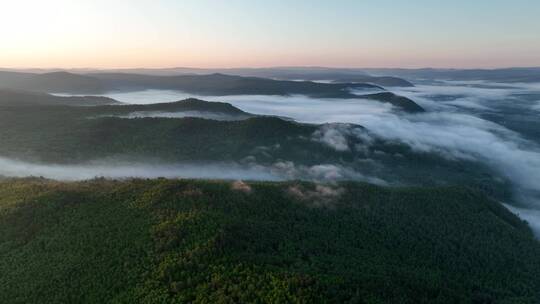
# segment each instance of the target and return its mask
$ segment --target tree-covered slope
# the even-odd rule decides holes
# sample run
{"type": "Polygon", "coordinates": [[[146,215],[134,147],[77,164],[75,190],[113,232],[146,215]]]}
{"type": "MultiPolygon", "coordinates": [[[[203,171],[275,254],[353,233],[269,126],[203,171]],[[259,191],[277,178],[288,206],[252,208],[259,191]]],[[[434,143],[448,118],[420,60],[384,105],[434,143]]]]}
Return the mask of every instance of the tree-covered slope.
{"type": "Polygon", "coordinates": [[[524,223],[501,206],[476,192],[462,188],[416,188],[390,189],[355,183],[320,185],[304,183],[252,183],[175,180],[92,181],[76,183],[62,183],[36,179],[0,181],[0,302],[5,303],[323,303],[536,303],[540,300],[540,246],[524,223]]]}
{"type": "Polygon", "coordinates": [[[448,159],[433,153],[420,153],[403,144],[371,138],[368,131],[357,125],[339,124],[318,125],[302,124],[276,117],[259,116],[244,112],[228,104],[191,99],[173,103],[145,105],[114,105],[86,107],[57,105],[9,106],[0,106],[0,158],[46,165],[74,165],[98,162],[113,166],[123,162],[160,164],[233,162],[251,168],[262,166],[285,178],[311,179],[321,173],[309,171],[314,167],[322,165],[339,172],[338,178],[369,180],[374,177],[392,184],[423,185],[453,185],[457,184],[474,185],[501,200],[510,200],[507,181],[500,178],[484,165],[470,161],[448,159]],[[143,116],[161,112],[168,113],[204,114],[197,118],[157,118],[143,116]],[[207,113],[238,118],[238,120],[221,121],[201,118],[207,113]],[[136,118],[127,118],[134,113],[136,118]]]}

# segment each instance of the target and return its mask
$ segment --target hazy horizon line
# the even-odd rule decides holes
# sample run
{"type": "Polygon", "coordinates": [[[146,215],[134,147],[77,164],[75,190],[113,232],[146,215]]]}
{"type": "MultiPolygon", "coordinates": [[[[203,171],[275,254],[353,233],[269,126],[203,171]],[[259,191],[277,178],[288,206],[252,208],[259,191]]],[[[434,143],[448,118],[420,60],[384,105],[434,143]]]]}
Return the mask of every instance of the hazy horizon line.
{"type": "Polygon", "coordinates": [[[184,66],[162,67],[0,67],[0,70],[171,70],[180,69],[203,70],[215,70],[254,69],[327,69],[356,70],[382,69],[395,70],[493,70],[516,69],[540,69],[540,66],[512,66],[490,67],[432,67],[428,66],[420,67],[352,67],[330,66],[307,65],[289,66],[260,66],[216,67],[194,67],[184,66]]]}

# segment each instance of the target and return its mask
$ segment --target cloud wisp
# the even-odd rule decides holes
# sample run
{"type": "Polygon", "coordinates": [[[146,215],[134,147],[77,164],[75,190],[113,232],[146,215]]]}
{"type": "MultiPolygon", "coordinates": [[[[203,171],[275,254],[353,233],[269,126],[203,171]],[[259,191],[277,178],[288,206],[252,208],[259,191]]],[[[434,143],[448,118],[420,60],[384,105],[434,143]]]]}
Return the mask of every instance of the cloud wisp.
{"type": "Polygon", "coordinates": [[[189,117],[206,119],[224,121],[230,121],[245,120],[251,117],[247,115],[231,115],[213,112],[195,111],[166,112],[154,111],[138,111],[136,112],[132,112],[128,114],[115,116],[110,117],[116,117],[128,119],[147,118],[185,118],[189,117]]]}

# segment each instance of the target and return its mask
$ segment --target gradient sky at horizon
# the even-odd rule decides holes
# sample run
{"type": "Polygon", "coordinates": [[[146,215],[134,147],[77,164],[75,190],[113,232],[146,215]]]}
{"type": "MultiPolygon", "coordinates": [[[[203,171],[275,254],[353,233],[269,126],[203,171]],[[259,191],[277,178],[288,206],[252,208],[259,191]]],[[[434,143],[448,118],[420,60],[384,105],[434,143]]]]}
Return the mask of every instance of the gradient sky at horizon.
{"type": "Polygon", "coordinates": [[[331,66],[342,67],[444,67],[464,68],[481,67],[540,66],[540,0],[412,0],[351,0],[321,1],[205,0],[48,0],[0,0],[0,67],[25,68],[34,67],[84,68],[171,67],[184,66],[199,67],[331,66]]]}

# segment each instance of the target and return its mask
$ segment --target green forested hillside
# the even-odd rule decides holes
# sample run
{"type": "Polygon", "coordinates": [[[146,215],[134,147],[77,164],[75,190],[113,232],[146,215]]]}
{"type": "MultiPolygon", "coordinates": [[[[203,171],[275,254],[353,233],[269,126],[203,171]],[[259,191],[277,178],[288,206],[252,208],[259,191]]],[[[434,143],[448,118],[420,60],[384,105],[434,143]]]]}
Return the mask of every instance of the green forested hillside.
{"type": "Polygon", "coordinates": [[[393,183],[405,183],[411,185],[438,185],[455,184],[476,185],[503,200],[509,200],[507,180],[494,178],[493,172],[481,164],[470,161],[449,159],[433,153],[418,153],[403,143],[371,139],[367,130],[357,125],[319,125],[303,124],[277,117],[258,116],[240,110],[229,104],[191,99],[171,103],[138,105],[66,106],[63,98],[58,105],[0,105],[0,157],[42,164],[78,164],[104,160],[113,164],[118,161],[147,163],[157,161],[167,164],[182,162],[236,162],[268,166],[281,162],[287,162],[295,166],[311,166],[323,164],[337,165],[393,183]],[[190,113],[190,111],[228,116],[242,120],[222,121],[192,117],[178,118],[123,118],[135,113],[190,113]],[[335,147],[336,140],[344,145],[340,150],[335,147]]]}
{"type": "Polygon", "coordinates": [[[540,299],[540,245],[526,225],[500,205],[476,192],[462,188],[384,188],[356,183],[326,185],[303,183],[253,183],[177,180],[90,181],[75,183],[63,183],[37,179],[0,180],[0,303],[9,303],[356,303],[538,303],[540,299]]]}

